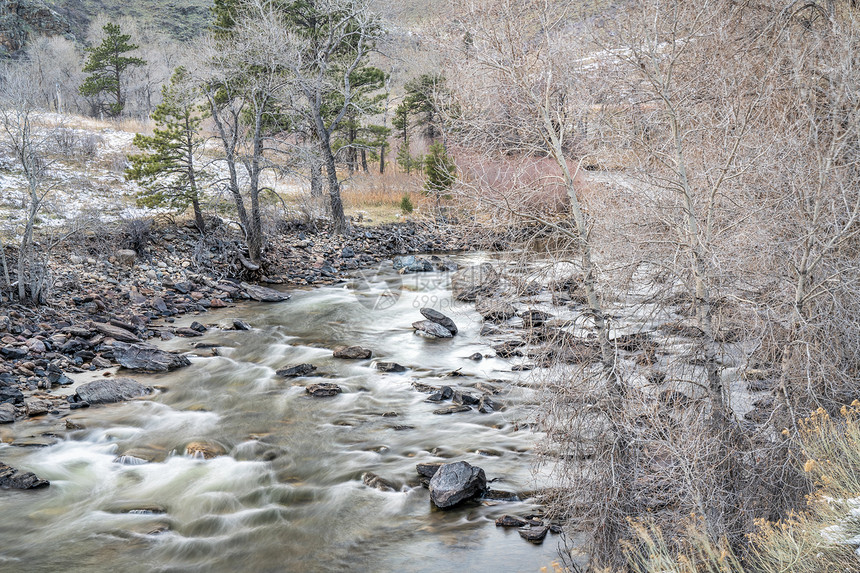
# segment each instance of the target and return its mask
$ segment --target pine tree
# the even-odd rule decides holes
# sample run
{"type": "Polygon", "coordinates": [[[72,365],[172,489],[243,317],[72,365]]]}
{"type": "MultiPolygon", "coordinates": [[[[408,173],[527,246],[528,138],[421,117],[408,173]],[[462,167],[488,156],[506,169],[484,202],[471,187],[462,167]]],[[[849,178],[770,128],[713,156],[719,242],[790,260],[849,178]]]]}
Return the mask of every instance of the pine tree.
{"type": "Polygon", "coordinates": [[[188,72],[181,67],[174,72],[169,84],[162,88],[162,103],[158,105],[151,116],[156,125],[152,136],[137,134],[132,143],[145,153],[128,156],[132,165],[126,172],[126,179],[140,181],[144,188],[138,198],[138,203],[143,206],[165,206],[182,211],[192,204],[197,227],[202,233],[205,229],[199,202],[200,180],[204,175],[199,168],[195,158],[204,142],[200,134],[200,125],[207,116],[206,112],[195,104],[195,93],[188,85],[188,72]]]}
{"type": "Polygon", "coordinates": [[[126,70],[131,67],[145,65],[146,61],[140,58],[123,55],[138,49],[137,45],[129,43],[130,35],[122,34],[120,27],[112,23],[107,23],[103,28],[105,35],[100,45],[85,50],[90,54],[82,71],[90,74],[79,88],[81,94],[88,97],[99,96],[104,93],[109,93],[116,101],[106,107],[111,116],[118,116],[122,111],[125,105],[123,97],[122,82],[126,70]]]}
{"type": "Polygon", "coordinates": [[[450,190],[456,179],[456,168],[452,159],[448,154],[444,146],[440,143],[435,143],[430,146],[427,156],[424,159],[424,169],[427,179],[425,183],[425,190],[429,193],[439,196],[443,195],[450,190]]]}

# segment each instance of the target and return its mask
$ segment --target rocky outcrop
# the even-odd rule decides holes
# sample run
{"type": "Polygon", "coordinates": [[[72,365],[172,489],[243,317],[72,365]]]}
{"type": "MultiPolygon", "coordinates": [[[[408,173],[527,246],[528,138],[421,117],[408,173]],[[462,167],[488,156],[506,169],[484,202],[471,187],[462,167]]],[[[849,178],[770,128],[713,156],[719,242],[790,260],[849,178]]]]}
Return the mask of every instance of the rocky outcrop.
{"type": "Polygon", "coordinates": [[[25,48],[28,42],[41,36],[71,35],[71,28],[68,22],[56,12],[41,2],[34,0],[8,0],[0,3],[0,57],[14,54],[25,48]]]}

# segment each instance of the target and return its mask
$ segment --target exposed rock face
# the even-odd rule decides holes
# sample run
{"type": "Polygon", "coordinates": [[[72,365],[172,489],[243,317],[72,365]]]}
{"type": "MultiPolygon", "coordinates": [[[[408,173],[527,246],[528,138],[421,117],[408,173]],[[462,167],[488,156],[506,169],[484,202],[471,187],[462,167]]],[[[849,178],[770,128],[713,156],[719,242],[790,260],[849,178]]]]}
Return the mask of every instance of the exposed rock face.
{"type": "Polygon", "coordinates": [[[483,469],[473,466],[463,461],[442,465],[432,478],[429,485],[431,500],[437,507],[442,508],[451,507],[461,502],[478,496],[485,492],[487,488],[486,476],[483,469]]]}
{"type": "Polygon", "coordinates": [[[0,487],[4,488],[21,489],[35,489],[49,486],[49,481],[40,478],[31,472],[22,472],[12,467],[0,462],[0,487]]]}
{"type": "Polygon", "coordinates": [[[453,333],[438,323],[430,320],[415,321],[412,326],[419,334],[428,338],[453,338],[453,333]]]}
{"type": "Polygon", "coordinates": [[[452,319],[432,308],[423,308],[419,310],[425,318],[439,324],[449,331],[455,336],[458,332],[458,328],[452,319]]]}
{"type": "Polygon", "coordinates": [[[40,2],[32,0],[12,0],[0,3],[0,56],[10,55],[23,49],[29,41],[41,36],[68,35],[71,31],[69,23],[57,13],[40,2]]]}
{"type": "Polygon", "coordinates": [[[499,275],[490,263],[484,263],[482,264],[469,267],[457,272],[452,276],[451,283],[454,297],[458,300],[466,302],[474,302],[478,296],[489,296],[494,294],[495,287],[499,284],[500,279],[499,275]]]}
{"type": "Polygon", "coordinates": [[[373,351],[357,346],[351,346],[347,347],[341,347],[334,350],[333,355],[335,358],[352,359],[367,359],[371,357],[373,351]]]}
{"type": "Polygon", "coordinates": [[[166,352],[146,344],[129,344],[118,342],[113,345],[113,354],[116,361],[127,369],[150,372],[164,372],[190,365],[189,359],[182,355],[166,352]]]}
{"type": "Polygon", "coordinates": [[[117,378],[98,380],[83,384],[77,388],[76,396],[78,401],[87,402],[91,404],[110,403],[127,400],[153,393],[153,388],[144,385],[130,378],[117,378]]]}

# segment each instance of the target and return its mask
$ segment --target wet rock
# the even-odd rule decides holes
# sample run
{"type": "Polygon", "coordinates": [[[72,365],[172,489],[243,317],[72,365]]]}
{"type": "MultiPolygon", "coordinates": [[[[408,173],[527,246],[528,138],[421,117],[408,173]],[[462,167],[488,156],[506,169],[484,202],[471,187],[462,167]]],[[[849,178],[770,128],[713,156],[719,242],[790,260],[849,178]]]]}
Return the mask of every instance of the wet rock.
{"type": "Polygon", "coordinates": [[[402,256],[394,257],[392,263],[394,269],[402,274],[418,272],[430,272],[434,270],[433,264],[425,259],[410,255],[408,256],[402,256]]]}
{"type": "Polygon", "coordinates": [[[459,405],[455,404],[444,408],[438,409],[433,411],[433,414],[440,415],[445,415],[469,411],[471,410],[471,407],[467,405],[459,405]]]}
{"type": "Polygon", "coordinates": [[[486,477],[483,469],[473,466],[465,461],[443,464],[432,478],[429,485],[431,501],[439,508],[448,508],[483,494],[487,487],[486,477]]]}
{"type": "Polygon", "coordinates": [[[376,362],[376,369],[383,372],[395,373],[406,372],[407,368],[397,363],[393,362],[376,362]]]}
{"type": "Polygon", "coordinates": [[[522,341],[518,340],[511,340],[492,347],[498,357],[504,358],[508,358],[516,356],[522,356],[522,351],[518,349],[526,344],[522,341]]]}
{"type": "Polygon", "coordinates": [[[546,536],[549,528],[545,526],[530,526],[525,527],[518,530],[519,535],[524,539],[535,544],[541,544],[546,536]]]}
{"type": "Polygon", "coordinates": [[[36,398],[29,398],[24,401],[25,408],[27,415],[32,417],[46,414],[53,409],[53,405],[50,401],[36,398]]]}
{"type": "Polygon", "coordinates": [[[458,328],[452,319],[434,309],[425,307],[420,309],[421,314],[427,319],[442,326],[447,330],[451,332],[452,336],[458,334],[458,328]]]}
{"type": "Polygon", "coordinates": [[[15,421],[15,409],[13,405],[8,403],[2,403],[0,406],[0,424],[11,423],[15,421]]]}
{"type": "Polygon", "coordinates": [[[482,381],[476,382],[475,388],[480,391],[484,393],[491,394],[498,394],[501,390],[497,387],[492,384],[482,381]]]}
{"type": "Polygon", "coordinates": [[[483,360],[483,356],[481,353],[477,352],[468,357],[468,359],[475,361],[479,361],[483,360]]]}
{"type": "Polygon", "coordinates": [[[40,478],[31,472],[23,472],[5,464],[0,461],[0,488],[23,489],[32,489],[41,488],[49,486],[49,481],[40,478]]]}
{"type": "Polygon", "coordinates": [[[140,338],[133,333],[123,328],[107,323],[101,323],[95,322],[92,327],[99,332],[118,341],[131,343],[136,342],[140,342],[140,338]]]}
{"type": "Polygon", "coordinates": [[[363,476],[362,480],[365,485],[383,491],[396,491],[397,489],[396,485],[391,481],[381,477],[374,473],[370,472],[366,472],[363,476]]]}
{"type": "Polygon", "coordinates": [[[427,478],[428,480],[434,476],[442,465],[444,465],[443,462],[430,462],[426,463],[420,463],[416,465],[416,470],[419,476],[422,477],[427,478]]]}
{"type": "Polygon", "coordinates": [[[113,345],[113,355],[115,360],[126,369],[151,372],[164,372],[190,365],[189,359],[183,355],[166,352],[146,344],[129,344],[118,342],[113,345]]]}
{"type": "Polygon", "coordinates": [[[500,281],[499,275],[490,263],[485,263],[469,267],[455,273],[452,277],[451,282],[453,295],[458,300],[468,302],[474,302],[478,296],[487,296],[493,294],[495,289],[500,281]]]}
{"type": "Polygon", "coordinates": [[[479,403],[479,399],[472,395],[464,392],[458,391],[454,391],[452,398],[453,402],[457,404],[471,405],[475,405],[479,403]]]}
{"type": "Polygon", "coordinates": [[[233,326],[235,330],[244,331],[249,331],[253,329],[247,322],[237,319],[233,319],[233,326]]]}
{"type": "Polygon", "coordinates": [[[495,520],[495,525],[498,527],[522,527],[526,526],[528,522],[525,520],[515,516],[503,515],[503,516],[495,520]]]}
{"type": "Polygon", "coordinates": [[[175,329],[175,334],[179,336],[188,338],[191,337],[198,337],[202,336],[202,333],[188,327],[181,327],[175,329]]]}
{"type": "Polygon", "coordinates": [[[415,329],[418,334],[430,338],[453,338],[453,333],[438,323],[428,320],[423,320],[421,321],[417,321],[412,324],[413,329],[415,329]]]}
{"type": "Polygon", "coordinates": [[[0,382],[0,403],[23,404],[24,398],[23,394],[17,387],[10,385],[4,385],[0,382]]]}
{"type": "Polygon", "coordinates": [[[131,378],[116,378],[99,380],[83,384],[77,388],[75,401],[86,402],[91,404],[112,403],[131,399],[151,394],[154,389],[144,385],[131,378]]]}
{"type": "Polygon", "coordinates": [[[306,392],[312,396],[317,397],[329,397],[334,396],[342,392],[342,389],[336,384],[324,382],[325,383],[320,383],[312,384],[306,387],[306,392]]]}
{"type": "Polygon", "coordinates": [[[340,347],[334,350],[333,355],[335,358],[350,359],[369,359],[372,355],[372,351],[358,346],[350,346],[346,347],[340,347]]]}
{"type": "Polygon", "coordinates": [[[295,365],[277,371],[276,374],[282,377],[297,377],[308,376],[318,369],[316,366],[306,363],[295,365]]]}
{"type": "Polygon", "coordinates": [[[270,288],[242,282],[241,285],[251,299],[263,302],[278,302],[288,300],[290,295],[270,288]]]}
{"type": "Polygon", "coordinates": [[[541,326],[553,316],[551,314],[537,310],[528,310],[523,312],[518,315],[522,318],[524,326],[531,328],[541,326]]]}
{"type": "Polygon", "coordinates": [[[478,403],[478,411],[482,413],[490,413],[498,409],[497,404],[491,400],[488,396],[482,396],[478,403]]]}
{"type": "Polygon", "coordinates": [[[207,327],[200,323],[196,321],[194,321],[190,324],[189,328],[190,328],[195,331],[198,332],[202,333],[207,331],[207,327]]]}
{"type": "Polygon", "coordinates": [[[220,445],[216,443],[208,441],[195,441],[186,445],[185,454],[193,458],[208,459],[220,456],[226,455],[226,450],[220,445]]]}
{"type": "Polygon", "coordinates": [[[485,321],[496,323],[502,322],[516,316],[516,308],[508,302],[493,298],[486,298],[480,300],[476,305],[476,310],[482,317],[485,321]]]}

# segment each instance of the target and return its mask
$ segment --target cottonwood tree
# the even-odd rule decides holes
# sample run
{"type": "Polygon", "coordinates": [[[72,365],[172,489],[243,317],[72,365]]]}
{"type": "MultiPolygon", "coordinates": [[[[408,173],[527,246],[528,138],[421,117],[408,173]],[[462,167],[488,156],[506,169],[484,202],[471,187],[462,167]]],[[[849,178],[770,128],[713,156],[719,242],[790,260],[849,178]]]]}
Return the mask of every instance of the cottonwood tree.
{"type": "Polygon", "coordinates": [[[129,43],[130,35],[124,34],[118,25],[109,22],[103,26],[104,35],[101,42],[98,46],[87,48],[88,58],[83,68],[83,72],[90,74],[80,87],[80,93],[85,96],[97,98],[103,94],[107,93],[113,98],[114,102],[104,106],[113,117],[121,114],[125,106],[124,83],[128,71],[133,67],[146,65],[145,61],[138,57],[125,55],[138,49],[137,45],[129,43]]]}
{"type": "Polygon", "coordinates": [[[152,136],[137,134],[132,143],[144,153],[129,156],[130,166],[126,172],[127,179],[141,182],[145,189],[138,199],[139,203],[146,206],[167,206],[174,209],[185,210],[190,203],[193,209],[196,225],[201,234],[206,229],[200,205],[201,182],[206,175],[201,168],[201,152],[205,141],[201,133],[201,124],[207,116],[206,109],[200,105],[198,92],[191,82],[190,74],[184,67],[176,68],[169,84],[162,87],[162,101],[155,109],[151,117],[155,124],[152,136]]]}

